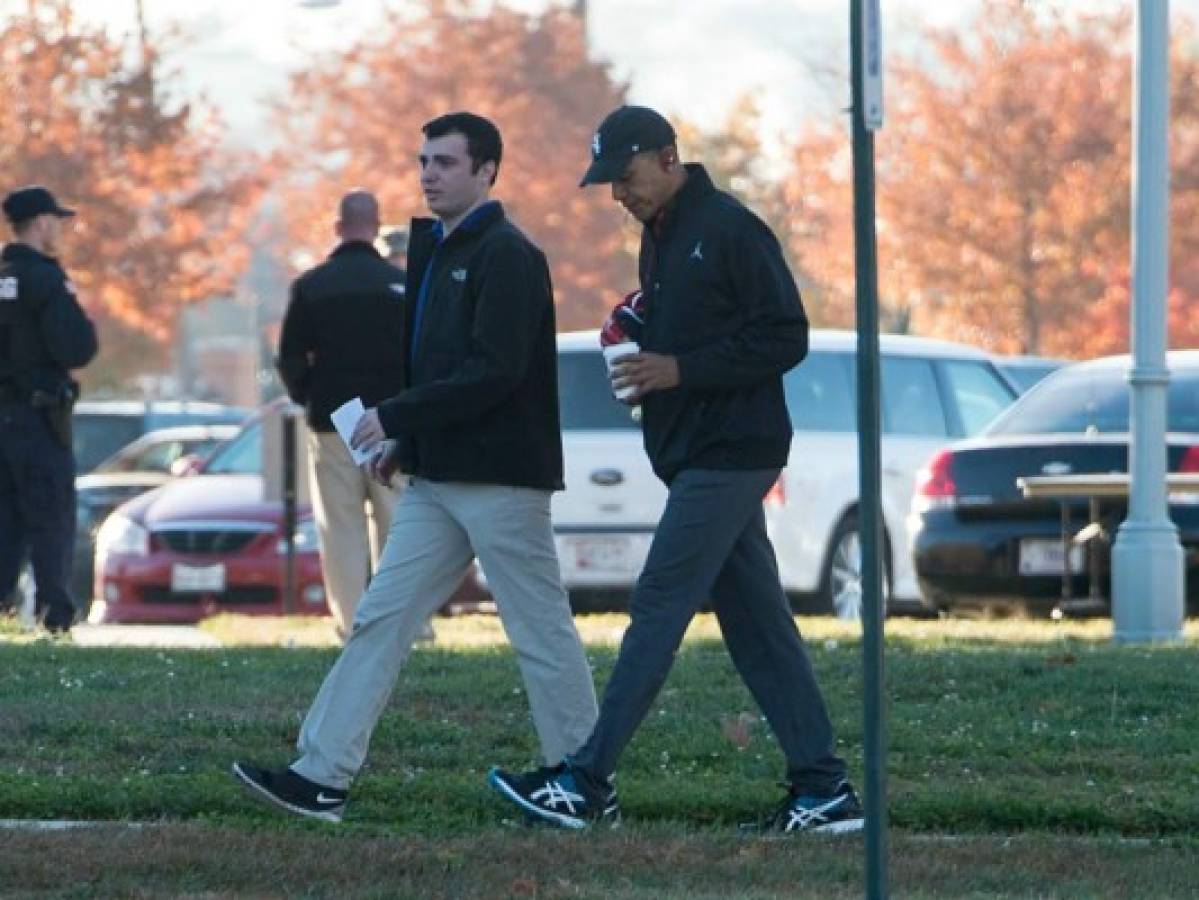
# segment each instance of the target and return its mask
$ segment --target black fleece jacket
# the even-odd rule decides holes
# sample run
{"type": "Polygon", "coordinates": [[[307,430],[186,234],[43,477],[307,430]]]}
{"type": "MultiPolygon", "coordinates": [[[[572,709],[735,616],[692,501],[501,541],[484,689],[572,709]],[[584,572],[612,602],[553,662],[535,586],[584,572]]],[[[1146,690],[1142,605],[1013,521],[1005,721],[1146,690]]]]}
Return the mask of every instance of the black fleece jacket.
{"type": "Polygon", "coordinates": [[[418,336],[411,350],[403,390],[379,405],[379,416],[387,436],[398,440],[400,467],[405,472],[436,481],[457,481],[554,490],[562,488],[562,455],[558,408],[555,321],[551,281],[545,255],[508,219],[497,201],[477,209],[439,245],[430,219],[413,220],[410,233],[406,331],[411,336],[415,309],[427,268],[430,285],[418,336]]]}
{"type": "Polygon", "coordinates": [[[293,283],[281,330],[277,367],[291,400],[305,406],[309,427],[318,432],[333,431],[329,413],[357,395],[369,408],[396,392],[402,383],[403,357],[404,272],[386,261],[368,241],[350,241],[339,244],[326,261],[301,275],[293,283]]]}
{"type": "Polygon", "coordinates": [[[668,484],[684,468],[759,469],[782,467],[786,463],[793,431],[783,396],[782,375],[802,360],[808,349],[808,322],[797,289],[778,242],[766,225],[732,196],[716,189],[702,166],[689,163],[687,181],[655,224],[643,230],[638,268],[647,311],[641,349],[677,356],[681,383],[674,389],[649,393],[642,402],[645,447],[656,474],[668,484]]]}

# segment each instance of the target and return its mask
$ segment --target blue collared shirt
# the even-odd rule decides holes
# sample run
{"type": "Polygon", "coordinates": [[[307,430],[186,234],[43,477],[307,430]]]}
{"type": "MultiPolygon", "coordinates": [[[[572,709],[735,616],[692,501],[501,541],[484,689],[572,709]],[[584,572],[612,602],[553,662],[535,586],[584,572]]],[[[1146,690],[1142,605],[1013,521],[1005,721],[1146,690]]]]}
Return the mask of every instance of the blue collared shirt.
{"type": "MultiPolygon", "coordinates": [[[[444,224],[440,220],[433,224],[432,232],[435,242],[434,250],[424,272],[416,302],[410,348],[410,356],[414,358],[431,289],[431,275],[438,251],[445,240],[444,224]]],[[[472,230],[480,220],[488,215],[493,207],[498,206],[498,201],[491,200],[482,204],[465,217],[456,230],[472,230]]]]}

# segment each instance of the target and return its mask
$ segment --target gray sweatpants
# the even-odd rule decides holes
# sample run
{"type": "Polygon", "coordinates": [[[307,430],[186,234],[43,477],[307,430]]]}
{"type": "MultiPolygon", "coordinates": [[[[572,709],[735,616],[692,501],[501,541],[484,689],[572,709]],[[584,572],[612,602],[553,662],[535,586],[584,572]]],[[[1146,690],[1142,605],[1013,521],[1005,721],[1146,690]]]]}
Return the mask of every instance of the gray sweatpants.
{"type": "Polygon", "coordinates": [[[615,667],[605,689],[598,723],[586,744],[570,761],[594,782],[612,775],[620,755],[649,710],[667,676],[690,621],[705,601],[711,598],[726,646],[737,670],[766,717],[786,756],[788,780],[798,788],[826,795],[845,775],[845,763],[834,754],[831,722],[779,578],[773,549],[766,532],[761,500],[779,475],[778,470],[692,470],[681,472],[671,484],[667,504],[630,602],[630,624],[624,635],[615,667]]]}
{"type": "Polygon", "coordinates": [[[414,478],[397,503],[379,566],[359,603],[349,640],[325,680],[303,724],[297,745],[301,755],[291,768],[309,780],[345,790],[365,760],[369,739],[413,644],[426,620],[446,602],[477,555],[487,577],[502,623],[517,656],[545,762],[555,764],[580,746],[594,726],[597,710],[592,678],[562,582],[550,524],[550,492],[524,488],[429,481],[414,478]]]}

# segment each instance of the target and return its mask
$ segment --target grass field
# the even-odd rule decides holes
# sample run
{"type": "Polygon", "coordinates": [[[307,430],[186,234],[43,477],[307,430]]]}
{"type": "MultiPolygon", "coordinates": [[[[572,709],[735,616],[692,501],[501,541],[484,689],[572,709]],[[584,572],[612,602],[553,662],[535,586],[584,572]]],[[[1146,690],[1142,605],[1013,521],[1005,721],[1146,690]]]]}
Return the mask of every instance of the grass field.
{"type": "MultiPolygon", "coordinates": [[[[6,896],[722,897],[861,896],[863,844],[859,838],[770,840],[738,837],[736,826],[777,802],[782,758],[733,671],[709,617],[697,620],[659,701],[623,759],[618,780],[626,821],[621,829],[576,835],[526,827],[490,793],[482,780],[489,765],[535,764],[536,747],[515,662],[492,617],[439,619],[437,645],[416,649],[373,741],[370,761],[355,786],[346,823],[336,828],[289,820],[250,802],[226,772],[233,758],[286,763],[302,715],[336,653],[315,623],[257,623],[241,645],[239,620],[218,620],[205,627],[229,645],[220,651],[94,649],[0,637],[0,819],[83,820],[118,823],[65,831],[0,828],[0,893],[6,896]]],[[[1191,897],[1199,884],[1199,634],[1192,625],[1183,644],[1149,649],[1112,647],[1109,623],[898,621],[888,622],[889,799],[892,891],[902,897],[1191,897]]],[[[862,760],[860,646],[853,630],[839,622],[804,619],[802,623],[851,771],[860,779],[862,760]]],[[[624,623],[620,616],[579,619],[599,683],[606,679],[624,623]]]]}

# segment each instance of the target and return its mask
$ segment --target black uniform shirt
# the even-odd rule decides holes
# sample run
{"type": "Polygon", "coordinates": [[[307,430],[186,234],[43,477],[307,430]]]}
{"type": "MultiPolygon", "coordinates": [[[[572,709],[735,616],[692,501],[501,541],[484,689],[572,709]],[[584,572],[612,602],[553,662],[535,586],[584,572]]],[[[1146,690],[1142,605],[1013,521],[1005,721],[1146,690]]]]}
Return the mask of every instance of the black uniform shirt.
{"type": "Polygon", "coordinates": [[[9,243],[0,254],[0,390],[25,396],[35,389],[54,391],[69,381],[69,370],[82,367],[93,359],[99,349],[95,327],[80,306],[67,276],[57,260],[21,243],[9,243]]]}

